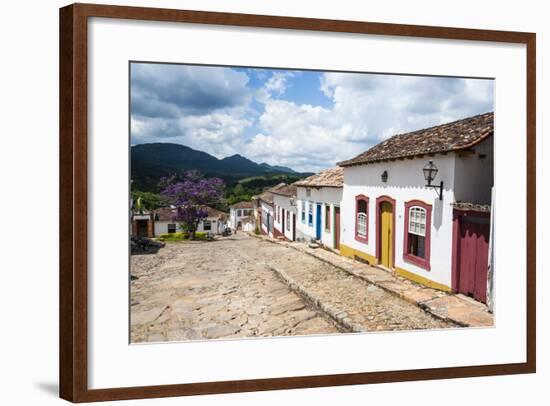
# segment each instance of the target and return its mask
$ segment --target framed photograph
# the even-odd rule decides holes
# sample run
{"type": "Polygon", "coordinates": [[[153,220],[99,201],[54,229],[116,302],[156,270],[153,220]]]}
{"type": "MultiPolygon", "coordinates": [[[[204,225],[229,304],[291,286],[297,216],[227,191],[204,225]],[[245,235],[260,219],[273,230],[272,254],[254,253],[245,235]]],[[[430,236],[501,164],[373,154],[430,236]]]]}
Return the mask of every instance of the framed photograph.
{"type": "Polygon", "coordinates": [[[75,402],[99,401],[527,373],[536,371],[535,278],[536,226],[535,119],[535,33],[530,33],[84,4],[75,4],[60,9],[60,397],[75,402]]]}

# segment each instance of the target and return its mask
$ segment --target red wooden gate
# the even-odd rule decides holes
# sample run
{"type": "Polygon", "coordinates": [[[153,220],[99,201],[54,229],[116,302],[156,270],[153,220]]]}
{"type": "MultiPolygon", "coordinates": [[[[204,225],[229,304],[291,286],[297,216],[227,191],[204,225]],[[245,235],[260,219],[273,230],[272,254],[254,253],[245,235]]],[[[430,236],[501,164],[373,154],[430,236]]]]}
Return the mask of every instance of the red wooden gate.
{"type": "Polygon", "coordinates": [[[452,285],[453,291],[474,297],[476,300],[486,303],[487,295],[488,254],[489,242],[490,219],[488,213],[455,210],[454,214],[453,229],[453,258],[452,285]]]}

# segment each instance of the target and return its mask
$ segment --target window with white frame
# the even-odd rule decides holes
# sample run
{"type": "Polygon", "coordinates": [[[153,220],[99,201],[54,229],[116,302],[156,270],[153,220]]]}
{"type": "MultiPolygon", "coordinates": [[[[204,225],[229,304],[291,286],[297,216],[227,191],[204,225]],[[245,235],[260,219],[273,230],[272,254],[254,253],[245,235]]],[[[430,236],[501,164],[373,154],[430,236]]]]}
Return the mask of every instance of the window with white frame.
{"type": "Polygon", "coordinates": [[[367,225],[367,217],[366,213],[358,213],[357,222],[357,234],[360,236],[366,237],[367,225]]]}
{"type": "Polygon", "coordinates": [[[308,224],[309,226],[313,226],[313,204],[312,202],[308,202],[308,224]]]}
{"type": "Polygon", "coordinates": [[[417,206],[409,207],[408,226],[408,253],[424,259],[425,255],[426,223],[427,216],[426,209],[417,206]]]}
{"type": "Polygon", "coordinates": [[[367,198],[362,195],[356,197],[356,236],[359,240],[363,241],[367,241],[368,217],[368,202],[367,198]]]}
{"type": "Polygon", "coordinates": [[[305,201],[301,201],[301,219],[302,223],[305,223],[306,209],[306,203],[305,201]]]}
{"type": "Polygon", "coordinates": [[[212,222],[208,220],[204,220],[203,225],[203,230],[206,231],[210,231],[212,227],[211,223],[212,222]]]}
{"type": "Polygon", "coordinates": [[[176,233],[176,224],[169,224],[167,225],[168,233],[176,233]]]}

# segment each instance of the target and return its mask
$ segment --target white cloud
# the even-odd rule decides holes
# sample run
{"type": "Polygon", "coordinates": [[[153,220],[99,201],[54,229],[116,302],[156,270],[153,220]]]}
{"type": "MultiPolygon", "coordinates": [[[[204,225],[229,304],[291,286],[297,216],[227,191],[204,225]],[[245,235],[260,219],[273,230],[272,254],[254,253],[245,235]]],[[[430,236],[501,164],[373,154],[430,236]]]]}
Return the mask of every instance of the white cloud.
{"type": "Polygon", "coordinates": [[[327,94],[332,94],[335,112],[341,115],[342,120],[353,123],[354,128],[360,128],[367,143],[386,138],[397,133],[410,131],[427,127],[493,110],[493,81],[489,80],[389,75],[362,75],[342,73],[327,73],[322,76],[321,89],[327,94]]]}
{"type": "Polygon", "coordinates": [[[234,153],[235,149],[241,149],[244,142],[242,135],[243,131],[252,124],[253,117],[249,106],[252,99],[252,90],[247,86],[248,78],[246,73],[225,68],[181,65],[149,64],[132,64],[131,97],[131,136],[132,144],[155,142],[179,143],[221,157],[234,153]]]}
{"type": "Polygon", "coordinates": [[[295,76],[292,72],[277,72],[279,71],[273,73],[271,77],[265,82],[265,87],[267,90],[280,96],[284,94],[287,88],[288,84],[288,79],[289,79],[295,76]]]}
{"type": "Polygon", "coordinates": [[[247,84],[249,79],[246,73],[218,67],[161,64],[135,63],[131,65],[131,104],[133,116],[174,118],[186,114],[198,115],[207,114],[216,111],[245,105],[249,103],[252,96],[247,84]]]}
{"type": "Polygon", "coordinates": [[[182,144],[198,150],[204,151],[221,158],[233,154],[237,151],[242,150],[245,141],[242,135],[243,131],[252,124],[251,120],[245,117],[245,112],[228,111],[224,112],[215,112],[206,115],[181,117],[176,119],[156,118],[131,118],[132,144],[156,142],[165,142],[182,144]]]}
{"type": "Polygon", "coordinates": [[[392,135],[427,127],[493,110],[493,81],[468,79],[343,73],[325,73],[320,76],[319,90],[333,102],[327,107],[296,103],[283,98],[291,80],[300,80],[301,73],[255,69],[246,71],[256,79],[262,78],[263,83],[254,88],[250,87],[247,73],[230,69],[173,65],[145,65],[132,70],[132,110],[131,125],[132,143],[155,142],[171,142],[178,143],[222,157],[239,153],[259,162],[288,166],[301,171],[317,171],[333,165],[339,161],[351,158],[392,135]]]}
{"type": "Polygon", "coordinates": [[[343,160],[360,151],[362,147],[353,142],[352,135],[354,130],[350,125],[340,122],[332,109],[304,104],[300,105],[288,101],[276,99],[266,99],[265,104],[265,111],[259,119],[259,126],[262,132],[253,137],[252,141],[246,146],[245,154],[258,161],[266,161],[271,164],[288,166],[301,171],[316,171],[333,165],[338,161],[343,160]]]}
{"type": "Polygon", "coordinates": [[[257,99],[265,105],[265,110],[259,121],[261,133],[256,136],[246,150],[251,157],[266,160],[270,163],[290,166],[302,170],[318,170],[332,165],[338,161],[351,158],[392,135],[432,126],[493,110],[493,82],[489,80],[404,76],[337,73],[327,73],[321,76],[320,90],[334,102],[331,108],[298,104],[265,96],[257,99]]]}

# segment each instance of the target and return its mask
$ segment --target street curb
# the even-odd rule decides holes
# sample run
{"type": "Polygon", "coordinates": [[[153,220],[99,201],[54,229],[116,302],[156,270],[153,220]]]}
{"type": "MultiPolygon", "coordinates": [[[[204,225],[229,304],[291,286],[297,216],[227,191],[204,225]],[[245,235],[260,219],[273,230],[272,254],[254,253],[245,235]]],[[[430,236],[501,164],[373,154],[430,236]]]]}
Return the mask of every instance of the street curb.
{"type": "Polygon", "coordinates": [[[285,272],[271,266],[267,267],[272,271],[286,284],[293,290],[295,291],[306,300],[329,316],[338,325],[347,332],[366,332],[367,329],[355,323],[353,323],[351,319],[347,317],[347,313],[345,311],[336,309],[326,303],[317,295],[308,290],[307,288],[293,279],[285,272]]]}
{"type": "Polygon", "coordinates": [[[275,244],[281,245],[295,250],[308,255],[345,272],[379,288],[407,302],[415,305],[425,312],[429,314],[433,317],[439,320],[455,324],[460,327],[472,327],[468,324],[460,321],[453,318],[447,317],[431,310],[428,306],[428,303],[432,300],[436,299],[436,297],[420,302],[411,300],[400,293],[385,286],[362,275],[356,273],[315,254],[295,247],[285,241],[280,241],[266,237],[262,235],[248,234],[258,239],[275,244]]]}
{"type": "MultiPolygon", "coordinates": [[[[345,272],[379,288],[390,294],[416,306],[430,315],[439,320],[453,323],[461,327],[469,327],[469,325],[454,319],[446,317],[438,313],[434,312],[428,307],[427,303],[437,298],[438,297],[433,297],[425,301],[420,302],[412,300],[399,292],[391,289],[379,282],[374,281],[366,276],[358,274],[351,270],[347,269],[324,258],[318,256],[313,253],[301,250],[295,247],[291,247],[298,251],[309,255],[325,263],[341,270],[345,272]]],[[[375,268],[383,270],[377,267],[375,268]]]]}

